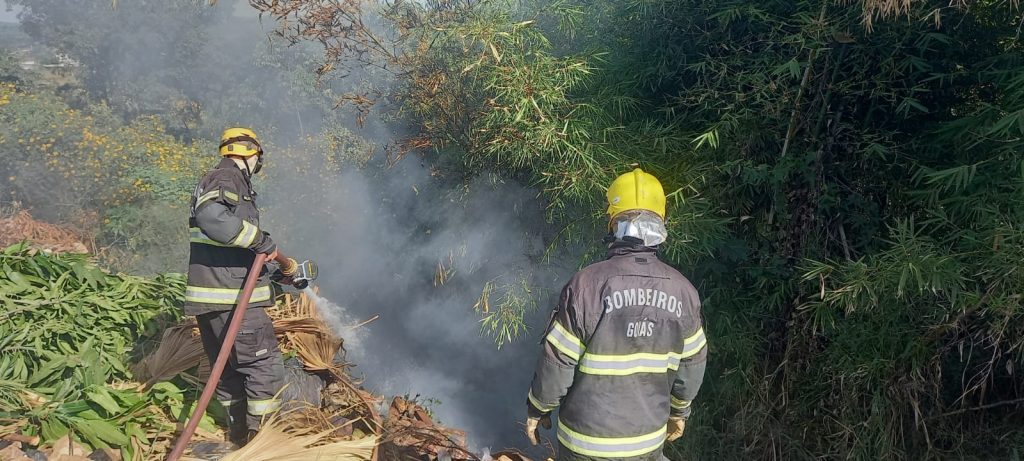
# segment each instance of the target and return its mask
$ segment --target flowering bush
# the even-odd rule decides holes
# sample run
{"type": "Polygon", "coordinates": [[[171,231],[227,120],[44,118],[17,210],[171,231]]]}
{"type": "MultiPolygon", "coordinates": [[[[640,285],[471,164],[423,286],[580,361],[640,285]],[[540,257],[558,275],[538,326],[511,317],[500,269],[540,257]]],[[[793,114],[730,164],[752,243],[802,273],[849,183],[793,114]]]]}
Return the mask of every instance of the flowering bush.
{"type": "MultiPolygon", "coordinates": [[[[184,227],[186,203],[196,178],[216,161],[215,145],[206,142],[182,143],[166,132],[163,124],[157,117],[143,117],[126,124],[102,104],[90,106],[84,110],[72,109],[56,95],[43,91],[27,91],[12,84],[0,84],[0,190],[5,191],[1,201],[17,202],[45,220],[70,223],[85,212],[98,211],[101,217],[98,228],[89,230],[100,239],[101,247],[114,245],[137,254],[181,255],[181,240],[175,233],[184,227]],[[175,218],[180,225],[171,225],[170,220],[175,218]]],[[[157,269],[141,262],[147,258],[126,259],[117,251],[111,251],[111,260],[123,269],[157,269]]]]}

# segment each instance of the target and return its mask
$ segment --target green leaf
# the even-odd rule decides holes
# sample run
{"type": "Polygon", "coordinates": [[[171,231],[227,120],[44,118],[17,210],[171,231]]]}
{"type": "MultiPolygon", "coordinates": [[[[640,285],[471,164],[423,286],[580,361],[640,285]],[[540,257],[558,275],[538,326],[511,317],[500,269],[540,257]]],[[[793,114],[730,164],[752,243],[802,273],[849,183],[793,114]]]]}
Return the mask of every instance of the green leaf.
{"type": "Polygon", "coordinates": [[[775,75],[782,75],[787,74],[794,79],[801,79],[801,63],[795,58],[793,58],[788,61],[774,68],[771,72],[775,75]]]}
{"type": "Polygon", "coordinates": [[[7,279],[14,283],[15,286],[21,291],[29,290],[33,287],[29,282],[24,275],[14,271],[8,271],[6,274],[7,279]]]}
{"type": "Polygon", "coordinates": [[[1020,131],[1019,126],[1022,121],[1024,121],[1024,109],[1021,109],[1005,116],[995,123],[988,131],[989,135],[998,134],[1004,136],[1008,136],[1012,135],[1011,128],[1018,128],[1018,135],[1024,133],[1020,131]]]}
{"type": "Polygon", "coordinates": [[[45,381],[60,370],[63,370],[67,365],[67,358],[61,356],[57,356],[47,362],[39,368],[29,377],[28,382],[31,386],[50,384],[43,381],[45,381]]]}
{"type": "Polygon", "coordinates": [[[919,101],[915,98],[911,97],[906,97],[900,104],[897,108],[897,112],[904,114],[904,116],[908,116],[911,108],[921,113],[929,113],[929,109],[925,106],[919,101]]]}
{"type": "Polygon", "coordinates": [[[111,415],[115,415],[120,413],[122,409],[106,389],[102,387],[92,387],[85,391],[90,400],[100,406],[111,415]]]}
{"type": "Polygon", "coordinates": [[[113,391],[108,389],[109,393],[122,404],[128,407],[133,407],[137,405],[146,403],[149,401],[138,393],[133,391],[113,391]]]}
{"type": "Polygon", "coordinates": [[[136,422],[128,422],[125,427],[125,434],[130,437],[135,437],[143,441],[148,440],[146,431],[136,422]]]}
{"type": "Polygon", "coordinates": [[[77,414],[91,409],[87,401],[83,400],[75,400],[77,401],[67,402],[62,404],[57,410],[63,413],[70,415],[77,414]]]}
{"type": "Polygon", "coordinates": [[[73,416],[81,419],[90,420],[100,420],[105,419],[104,416],[100,415],[96,410],[90,407],[89,409],[80,412],[73,416]]]}
{"type": "Polygon", "coordinates": [[[40,435],[43,442],[49,442],[61,438],[69,432],[69,428],[58,419],[56,417],[52,417],[40,421],[41,427],[40,435]]]}
{"type": "Polygon", "coordinates": [[[216,422],[212,416],[209,412],[205,412],[200,420],[198,427],[206,431],[210,432],[214,432],[217,430],[217,426],[216,422]]]}
{"type": "Polygon", "coordinates": [[[74,418],[73,422],[75,429],[87,437],[94,446],[103,446],[107,444],[114,446],[122,446],[127,445],[130,441],[129,437],[114,425],[105,420],[84,419],[74,418]]]}

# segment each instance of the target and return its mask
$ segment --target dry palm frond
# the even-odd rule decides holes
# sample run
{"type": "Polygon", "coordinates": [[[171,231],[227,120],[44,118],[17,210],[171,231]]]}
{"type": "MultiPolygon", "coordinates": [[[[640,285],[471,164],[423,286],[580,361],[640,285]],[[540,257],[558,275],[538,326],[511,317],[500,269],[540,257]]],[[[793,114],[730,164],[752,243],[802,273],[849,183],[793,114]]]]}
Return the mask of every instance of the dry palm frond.
{"type": "Polygon", "coordinates": [[[28,421],[24,419],[4,419],[0,421],[0,437],[5,435],[17,433],[28,421]]]}
{"type": "Polygon", "coordinates": [[[908,13],[914,0],[862,0],[865,16],[872,17],[890,18],[908,13]]]}
{"type": "Polygon", "coordinates": [[[296,351],[306,370],[312,372],[324,372],[329,373],[336,378],[340,378],[343,372],[342,365],[336,363],[334,358],[342,348],[343,342],[332,334],[328,326],[317,318],[305,318],[303,319],[286,319],[274,321],[274,325],[282,350],[296,351]]]}
{"type": "Polygon", "coordinates": [[[273,325],[276,333],[280,336],[286,333],[307,333],[314,334],[322,332],[330,335],[328,327],[320,320],[315,318],[288,318],[284,319],[274,320],[273,325]]]}
{"type": "Polygon", "coordinates": [[[51,403],[51,400],[47,397],[36,393],[30,390],[25,390],[20,393],[21,402],[26,406],[31,409],[39,408],[51,403]]]}
{"type": "MultiPolygon", "coordinates": [[[[283,302],[275,309],[268,310],[268,314],[275,320],[286,319],[294,319],[319,318],[317,311],[315,302],[308,297],[305,293],[301,293],[297,296],[291,293],[287,293],[283,295],[283,302]]],[[[313,287],[314,293],[318,291],[316,287],[313,287]]]]}
{"type": "Polygon", "coordinates": [[[198,365],[205,355],[201,341],[194,333],[195,323],[185,323],[165,330],[158,349],[139,362],[133,369],[134,378],[143,383],[143,387],[147,388],[156,383],[173,377],[180,373],[198,365]]]}
{"type": "Polygon", "coordinates": [[[330,440],[335,428],[312,433],[309,426],[298,422],[289,422],[288,414],[274,417],[267,421],[254,439],[242,448],[224,457],[221,461],[303,461],[316,459],[346,461],[369,461],[378,441],[374,436],[353,440],[330,440]]]}
{"type": "Polygon", "coordinates": [[[22,429],[29,425],[29,421],[25,419],[2,419],[0,422],[0,440],[4,440],[22,442],[32,445],[38,445],[40,441],[39,436],[25,435],[22,434],[22,429]]]}
{"type": "Polygon", "coordinates": [[[192,376],[186,376],[186,380],[194,384],[201,388],[211,375],[212,367],[207,357],[203,356],[200,360],[199,366],[194,377],[192,376]]]}
{"type": "Polygon", "coordinates": [[[286,417],[282,419],[282,424],[285,431],[292,435],[311,435],[330,430],[336,432],[350,425],[350,420],[341,426],[334,423],[334,416],[319,408],[307,405],[286,413],[286,417]]]}

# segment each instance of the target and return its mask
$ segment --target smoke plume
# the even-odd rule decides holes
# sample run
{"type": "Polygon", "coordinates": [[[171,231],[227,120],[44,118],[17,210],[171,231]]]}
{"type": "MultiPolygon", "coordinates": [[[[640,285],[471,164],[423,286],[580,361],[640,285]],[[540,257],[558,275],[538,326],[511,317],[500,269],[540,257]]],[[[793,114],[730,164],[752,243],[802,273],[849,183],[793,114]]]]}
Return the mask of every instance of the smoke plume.
{"type": "Polygon", "coordinates": [[[316,260],[320,266],[319,294],[338,305],[326,304],[334,328],[349,339],[349,359],[358,365],[354,373],[364,375],[368,388],[386,395],[421,396],[444,424],[468,431],[473,447],[523,446],[520,424],[525,416],[525,396],[538,350],[537,341],[557,294],[577,258],[567,257],[558,262],[544,262],[545,247],[543,209],[536,202],[536,191],[490,178],[475,178],[466,184],[432,176],[428,168],[411,158],[391,168],[347,171],[333,180],[314,184],[298,182],[323,191],[316,203],[301,204],[283,203],[266,213],[271,220],[293,220],[282,246],[316,260]],[[523,282],[532,290],[527,294],[537,306],[525,319],[531,331],[513,343],[497,348],[493,339],[481,330],[481,316],[473,309],[486,285],[499,287],[490,297],[494,304],[502,292],[523,282]],[[353,332],[350,327],[379,313],[379,319],[353,332]],[[438,270],[450,273],[444,283],[439,283],[438,270]]]}

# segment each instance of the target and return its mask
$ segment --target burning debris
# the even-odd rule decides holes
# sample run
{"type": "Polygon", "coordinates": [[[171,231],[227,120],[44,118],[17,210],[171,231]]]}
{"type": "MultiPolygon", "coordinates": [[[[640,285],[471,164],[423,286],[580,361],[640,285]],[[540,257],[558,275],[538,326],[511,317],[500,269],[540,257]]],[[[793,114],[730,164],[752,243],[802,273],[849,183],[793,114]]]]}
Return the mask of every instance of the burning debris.
{"type": "Polygon", "coordinates": [[[438,460],[469,461],[479,459],[465,448],[466,440],[465,432],[458,430],[441,427],[434,422],[426,409],[401,397],[396,397],[392,400],[385,425],[385,431],[388,435],[381,449],[385,460],[438,460]]]}
{"type": "MultiPolygon", "coordinates": [[[[337,337],[320,317],[315,304],[306,293],[295,296],[287,293],[277,309],[269,310],[283,354],[295,353],[307,378],[312,375],[319,384],[312,386],[321,393],[316,400],[319,405],[303,404],[311,399],[294,396],[309,393],[310,386],[294,373],[288,373],[289,384],[283,392],[292,396],[292,405],[274,417],[250,444],[219,459],[236,460],[281,461],[321,457],[344,460],[403,461],[478,461],[482,459],[467,449],[465,432],[438,425],[422,405],[402,397],[393,398],[385,419],[378,410],[385,399],[369,392],[348,374],[343,340],[337,337]],[[301,390],[289,390],[293,385],[301,390]]],[[[209,369],[194,320],[190,319],[165,331],[160,346],[136,365],[137,378],[147,386],[199,366],[200,382],[204,371],[209,369]]],[[[531,461],[518,452],[501,452],[484,459],[515,461],[531,461]]],[[[200,453],[191,454],[215,460],[200,453]]]]}

